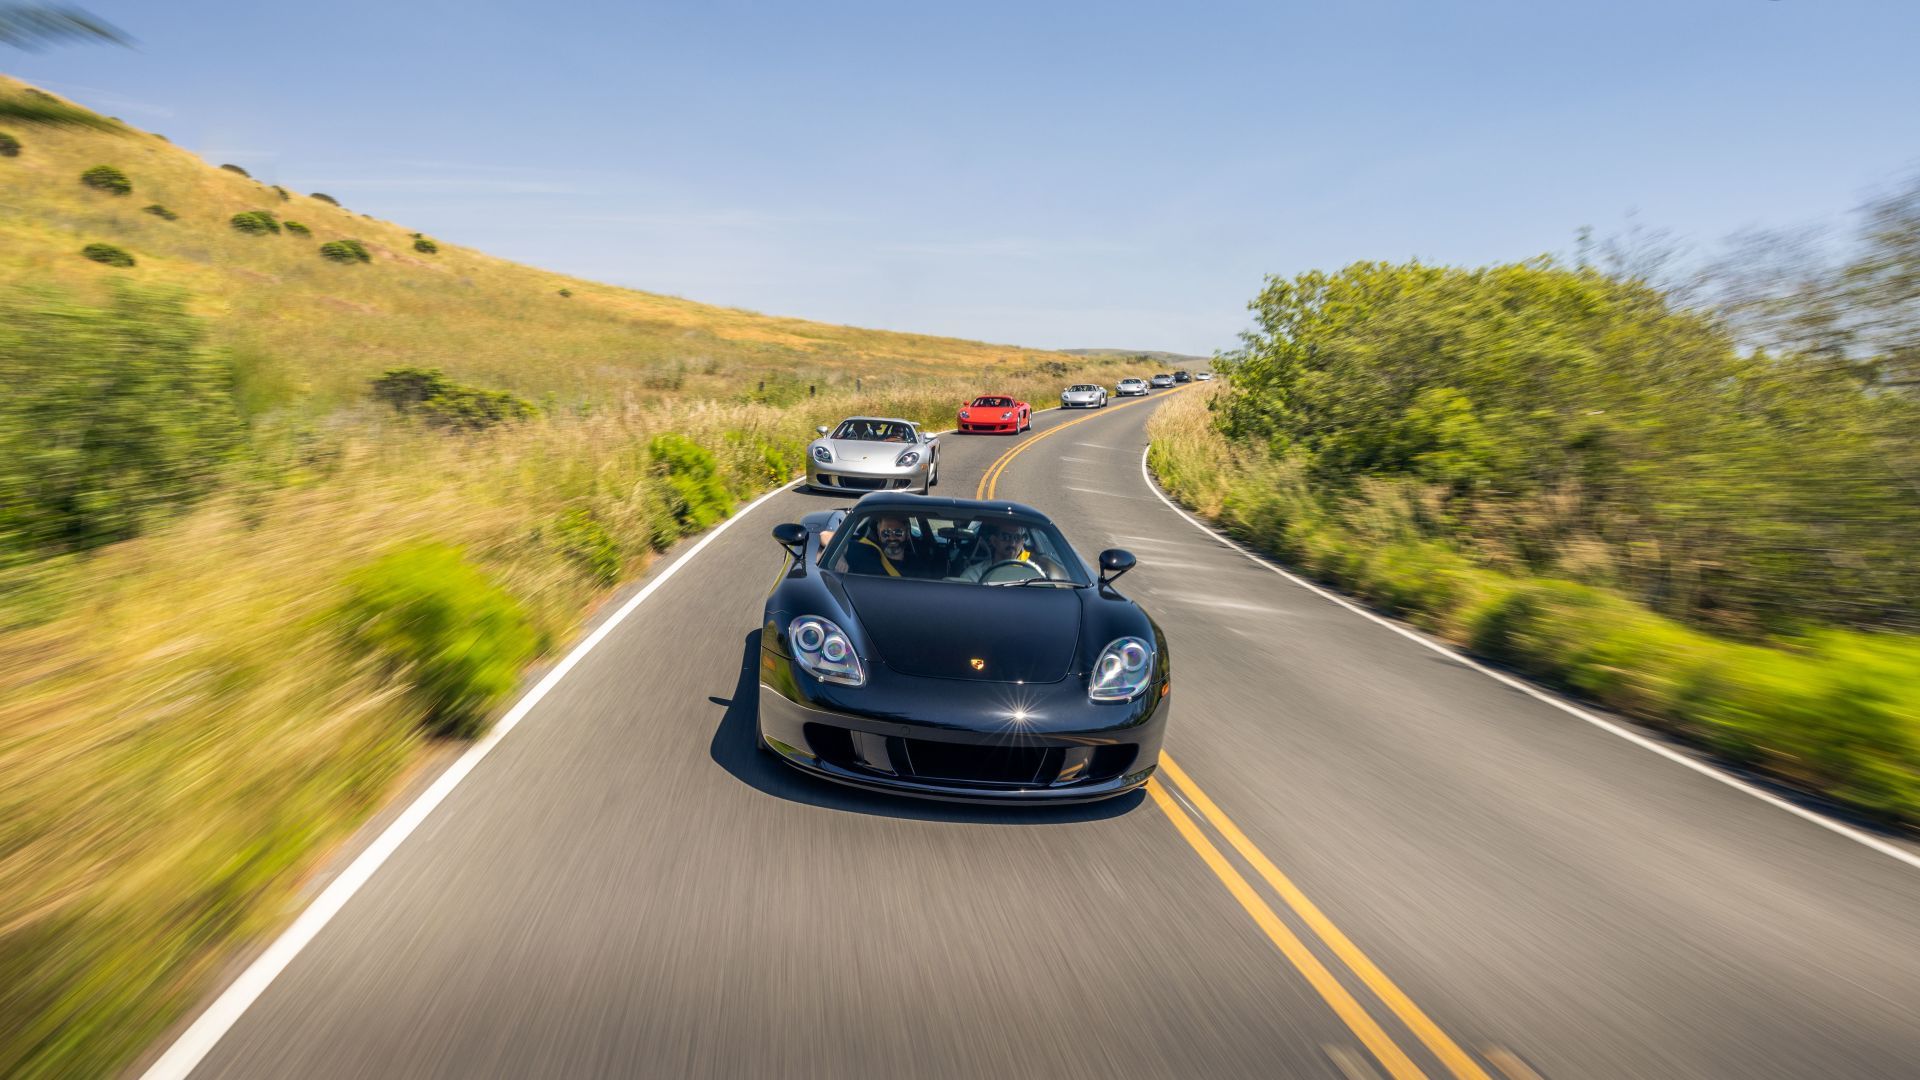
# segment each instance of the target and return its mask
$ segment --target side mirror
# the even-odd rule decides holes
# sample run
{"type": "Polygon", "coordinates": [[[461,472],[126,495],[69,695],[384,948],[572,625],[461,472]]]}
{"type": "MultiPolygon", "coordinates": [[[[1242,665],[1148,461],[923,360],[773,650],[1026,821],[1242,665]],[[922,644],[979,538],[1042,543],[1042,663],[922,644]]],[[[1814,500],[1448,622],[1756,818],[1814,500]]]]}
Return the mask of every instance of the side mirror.
{"type": "Polygon", "coordinates": [[[825,425],[818,425],[815,430],[819,435],[827,435],[830,429],[825,425]]]}
{"type": "Polygon", "coordinates": [[[808,539],[809,531],[806,526],[796,523],[781,523],[773,527],[772,536],[781,545],[790,549],[803,549],[808,539]]]}
{"type": "Polygon", "coordinates": [[[1108,583],[1135,567],[1136,559],[1132,553],[1122,549],[1108,549],[1101,552],[1099,559],[1102,585],[1108,583]]]}

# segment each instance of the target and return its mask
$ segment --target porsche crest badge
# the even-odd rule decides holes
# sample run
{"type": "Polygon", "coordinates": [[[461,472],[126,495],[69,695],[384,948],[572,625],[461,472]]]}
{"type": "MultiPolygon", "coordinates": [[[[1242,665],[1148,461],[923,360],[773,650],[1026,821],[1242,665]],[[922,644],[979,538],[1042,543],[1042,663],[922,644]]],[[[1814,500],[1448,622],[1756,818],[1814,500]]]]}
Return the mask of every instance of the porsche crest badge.
{"type": "Polygon", "coordinates": [[[983,671],[985,664],[984,658],[970,658],[970,664],[971,668],[976,671],[983,671]]]}

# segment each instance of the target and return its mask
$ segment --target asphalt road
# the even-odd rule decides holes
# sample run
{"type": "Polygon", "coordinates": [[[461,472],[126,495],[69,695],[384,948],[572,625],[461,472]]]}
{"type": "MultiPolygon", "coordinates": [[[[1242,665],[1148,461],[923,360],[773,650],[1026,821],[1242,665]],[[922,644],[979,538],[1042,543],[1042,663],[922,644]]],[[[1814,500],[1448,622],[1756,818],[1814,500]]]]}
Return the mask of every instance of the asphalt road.
{"type": "MultiPolygon", "coordinates": [[[[1157,499],[1139,468],[1150,401],[1090,414],[1037,416],[1037,440],[997,474],[995,494],[1046,509],[1086,556],[1113,545],[1134,550],[1141,565],[1121,582],[1167,629],[1180,689],[1155,790],[1087,808],[1017,813],[874,797],[802,778],[753,750],[751,637],[781,556],[767,529],[838,500],[783,492],[708,546],[584,659],[452,793],[238,1020],[192,1075],[205,1078],[646,1076],[1017,1077],[1883,1077],[1920,1076],[1920,871],[1687,769],[1409,641],[1219,545],[1157,499]]],[[[945,437],[940,494],[970,495],[1013,438],[945,437]]]]}

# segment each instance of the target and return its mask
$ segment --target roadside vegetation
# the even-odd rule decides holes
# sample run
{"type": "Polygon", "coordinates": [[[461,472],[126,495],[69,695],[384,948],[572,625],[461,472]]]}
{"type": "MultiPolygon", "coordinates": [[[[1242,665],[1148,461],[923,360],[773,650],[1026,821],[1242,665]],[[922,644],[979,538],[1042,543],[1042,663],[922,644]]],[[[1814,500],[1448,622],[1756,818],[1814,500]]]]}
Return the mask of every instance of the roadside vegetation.
{"type": "MultiPolygon", "coordinates": [[[[1242,349],[1216,359],[1226,384],[1174,400],[1151,420],[1153,470],[1170,493],[1244,541],[1480,655],[1657,725],[1751,767],[1893,822],[1920,824],[1920,402],[1910,378],[1913,342],[1754,349],[1721,310],[1686,306],[1634,275],[1545,260],[1479,269],[1369,264],[1267,282],[1242,349]]],[[[1899,258],[1898,238],[1868,236],[1861,265],[1899,258]]],[[[1869,299],[1857,296],[1840,322],[1867,324],[1869,299]]],[[[1795,298],[1778,294],[1769,317],[1787,321],[1795,298]]],[[[1865,275],[1840,267],[1832,280],[1858,283],[1865,275]]],[[[1898,306],[1883,290],[1882,313],[1898,306]]]]}
{"type": "Polygon", "coordinates": [[[738,502],[795,476],[814,425],[864,410],[945,424],[957,402],[985,388],[1045,400],[1065,380],[1104,377],[1102,362],[968,342],[821,325],[622,290],[512,265],[293,193],[305,232],[261,209],[264,187],[136,131],[36,128],[17,157],[0,160],[0,476],[0,1076],[111,1075],[191,1003],[238,943],[283,921],[316,860],[375,809],[435,742],[482,732],[528,667],[568,643],[593,605],[679,539],[731,515],[738,502]],[[119,200],[74,178],[108,161],[142,197],[119,200]],[[90,242],[139,256],[105,267],[75,254],[90,242]],[[349,266],[319,258],[307,234],[348,251],[349,266]]]}

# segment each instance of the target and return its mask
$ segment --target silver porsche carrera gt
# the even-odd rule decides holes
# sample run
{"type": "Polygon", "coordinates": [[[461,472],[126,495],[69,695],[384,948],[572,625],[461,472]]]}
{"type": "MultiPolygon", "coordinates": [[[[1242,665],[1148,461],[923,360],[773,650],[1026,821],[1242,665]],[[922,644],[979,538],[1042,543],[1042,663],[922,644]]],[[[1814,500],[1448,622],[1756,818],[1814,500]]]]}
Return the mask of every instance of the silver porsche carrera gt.
{"type": "Polygon", "coordinates": [[[1104,387],[1092,384],[1077,384],[1066,387],[1060,397],[1062,408],[1104,408],[1108,401],[1108,394],[1104,387]]]}
{"type": "Polygon", "coordinates": [[[910,421],[894,418],[852,417],[832,429],[822,425],[816,429],[822,437],[808,445],[807,487],[824,492],[867,492],[885,490],[916,490],[925,495],[938,481],[939,439],[910,421]]]}

